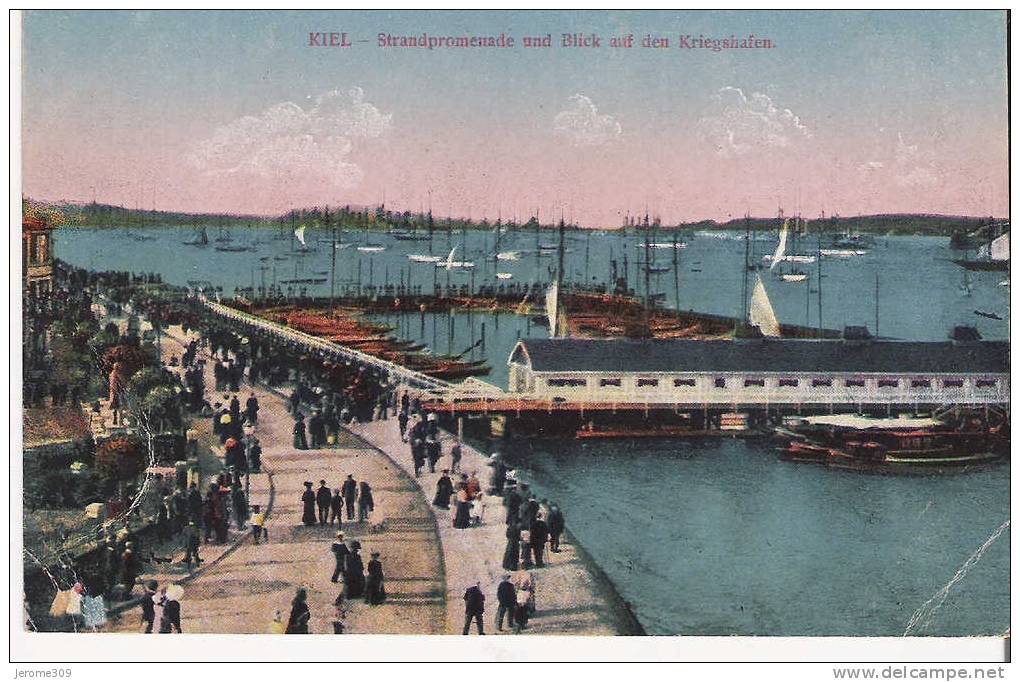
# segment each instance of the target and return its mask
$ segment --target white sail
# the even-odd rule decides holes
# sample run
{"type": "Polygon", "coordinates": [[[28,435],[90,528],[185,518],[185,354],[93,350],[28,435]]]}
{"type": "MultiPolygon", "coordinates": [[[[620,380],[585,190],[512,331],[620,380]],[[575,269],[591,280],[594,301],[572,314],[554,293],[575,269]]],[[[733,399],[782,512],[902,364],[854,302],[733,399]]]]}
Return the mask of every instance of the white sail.
{"type": "Polygon", "coordinates": [[[778,245],[776,250],[772,257],[770,269],[774,269],[784,259],[789,228],[789,220],[785,219],[783,224],[778,245]]]}
{"type": "Polygon", "coordinates": [[[760,276],[758,274],[751,300],[750,311],[750,323],[758,327],[764,336],[780,337],[780,326],[760,276]]]}
{"type": "Polygon", "coordinates": [[[454,263],[453,259],[457,247],[454,246],[448,256],[445,262],[445,266],[448,270],[452,268],[454,263]]]}
{"type": "Polygon", "coordinates": [[[306,243],[304,235],[305,229],[306,229],[304,225],[302,225],[295,230],[294,234],[298,241],[304,246],[306,246],[306,243]]]}
{"type": "Polygon", "coordinates": [[[1009,260],[1009,233],[1007,232],[992,241],[990,245],[990,255],[992,260],[997,261],[1004,261],[1009,260]]]}
{"type": "Polygon", "coordinates": [[[550,284],[546,294],[546,310],[549,323],[550,334],[550,338],[556,338],[560,336],[558,327],[559,313],[559,288],[558,283],[555,281],[550,284]]]}

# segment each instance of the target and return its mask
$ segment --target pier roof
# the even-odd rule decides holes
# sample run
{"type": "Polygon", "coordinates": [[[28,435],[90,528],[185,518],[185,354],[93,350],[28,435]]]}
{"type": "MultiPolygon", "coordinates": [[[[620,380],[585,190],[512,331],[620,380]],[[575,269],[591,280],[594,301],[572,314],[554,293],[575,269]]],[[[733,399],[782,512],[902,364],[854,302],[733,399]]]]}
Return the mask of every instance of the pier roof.
{"type": "Polygon", "coordinates": [[[520,341],[510,358],[525,362],[536,372],[780,372],[803,373],[817,372],[842,373],[850,372],[902,374],[960,373],[967,374],[1003,374],[1009,371],[1009,343],[1004,341],[953,342],[806,340],[793,339],[689,340],[568,339],[530,339],[520,341]]]}

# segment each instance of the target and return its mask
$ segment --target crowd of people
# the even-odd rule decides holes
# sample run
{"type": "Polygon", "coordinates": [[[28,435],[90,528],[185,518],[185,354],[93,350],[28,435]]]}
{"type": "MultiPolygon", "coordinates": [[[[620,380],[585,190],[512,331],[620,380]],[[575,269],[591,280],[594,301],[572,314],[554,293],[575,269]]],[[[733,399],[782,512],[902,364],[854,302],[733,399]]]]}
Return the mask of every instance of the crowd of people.
{"type": "MultiPolygon", "coordinates": [[[[502,631],[504,621],[517,633],[522,631],[535,611],[535,576],[530,570],[546,567],[546,547],[552,553],[559,553],[561,537],[565,529],[564,515],[556,504],[550,504],[547,499],[538,500],[526,483],[516,481],[514,472],[500,453],[492,453],[487,463],[491,469],[488,488],[484,490],[477,471],[462,472],[463,446],[458,437],[450,439],[447,464],[437,481],[432,504],[439,509],[452,511],[452,526],[458,529],[467,529],[485,523],[486,496],[500,498],[505,511],[506,543],[501,565],[507,572],[496,589],[498,605],[495,628],[502,631]]],[[[400,397],[397,409],[397,424],[402,442],[409,443],[415,477],[420,477],[426,466],[431,474],[443,459],[443,441],[436,413],[428,413],[416,398],[405,391],[400,397]]],[[[463,634],[468,634],[471,623],[476,622],[478,634],[484,634],[482,619],[485,597],[479,582],[465,591],[465,619],[463,634]]]]}
{"type": "MultiPolygon", "coordinates": [[[[250,523],[253,542],[269,541],[264,512],[249,504],[242,482],[248,474],[260,472],[262,448],[256,433],[260,406],[254,391],[244,398],[241,389],[245,379],[289,390],[288,406],[293,419],[293,447],[298,450],[338,447],[344,427],[356,421],[388,420],[392,410],[402,441],[408,443],[415,475],[441,470],[432,504],[451,513],[452,526],[463,531],[496,520],[485,518],[490,499],[496,499],[505,510],[506,544],[501,563],[506,572],[495,587],[496,629],[524,630],[535,611],[536,570],[547,565],[546,550],[557,554],[565,518],[556,505],[537,499],[526,484],[518,482],[501,454],[491,455],[488,486],[484,487],[476,470],[462,471],[464,444],[440,431],[438,420],[409,392],[398,393],[387,377],[372,367],[306,355],[289,342],[253,333],[245,337],[214,319],[185,321],[184,328],[201,329],[209,347],[217,398],[207,400],[198,340],[189,342],[180,361],[187,403],[212,420],[212,430],[224,449],[224,471],[209,483],[203,496],[194,482],[185,490],[167,490],[157,521],[164,538],[179,537],[188,566],[201,565],[201,543],[225,542],[230,523],[243,532],[250,523]]],[[[342,522],[369,522],[375,505],[372,486],[349,475],[337,484],[305,482],[301,496],[301,524],[307,527],[333,526],[331,582],[343,585],[333,604],[333,632],[344,632],[347,603],[358,598],[375,607],[387,600],[380,552],[372,552],[366,565],[359,540],[345,540],[342,522]]],[[[180,609],[174,593],[145,583],[142,604],[147,631],[162,630],[165,620],[173,632],[180,632],[180,609]]],[[[281,633],[308,634],[311,616],[306,587],[296,590],[287,619],[279,614],[274,622],[281,633]]],[[[465,591],[465,635],[473,621],[482,635],[485,595],[479,582],[465,591]]],[[[129,551],[127,561],[121,555],[119,570],[125,583],[137,584],[138,567],[129,551]]]]}

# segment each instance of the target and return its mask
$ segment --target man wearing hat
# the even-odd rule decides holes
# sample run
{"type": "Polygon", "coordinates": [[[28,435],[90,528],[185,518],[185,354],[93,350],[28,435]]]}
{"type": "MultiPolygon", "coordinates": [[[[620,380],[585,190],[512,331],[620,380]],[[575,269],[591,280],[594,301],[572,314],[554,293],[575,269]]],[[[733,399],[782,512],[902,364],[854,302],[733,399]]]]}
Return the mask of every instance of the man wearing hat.
{"type": "Polygon", "coordinates": [[[318,517],[320,525],[326,525],[328,521],[330,505],[332,497],[332,493],[325,480],[320,480],[319,488],[316,491],[316,500],[318,511],[318,517]]]}
{"type": "Polygon", "coordinates": [[[335,557],[335,569],[330,581],[334,583],[338,582],[339,576],[345,571],[345,560],[350,551],[344,541],[344,532],[337,532],[335,541],[332,544],[331,549],[335,557]]]}
{"type": "Polygon", "coordinates": [[[462,635],[468,635],[472,619],[476,622],[477,631],[479,635],[484,635],[482,616],[484,612],[484,605],[485,597],[480,588],[480,582],[476,582],[475,584],[467,589],[464,595],[465,607],[465,620],[462,635]]]}
{"type": "Polygon", "coordinates": [[[497,630],[502,630],[502,627],[505,617],[509,625],[513,624],[516,605],[516,589],[511,581],[509,574],[504,574],[497,590],[498,607],[496,621],[497,630]]]}

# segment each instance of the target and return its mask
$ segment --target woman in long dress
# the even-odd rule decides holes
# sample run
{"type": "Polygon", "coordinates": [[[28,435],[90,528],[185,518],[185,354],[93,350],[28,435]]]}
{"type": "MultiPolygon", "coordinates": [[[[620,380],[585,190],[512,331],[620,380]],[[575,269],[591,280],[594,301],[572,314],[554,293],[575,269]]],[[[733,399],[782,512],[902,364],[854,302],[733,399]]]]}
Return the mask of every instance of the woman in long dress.
{"type": "Polygon", "coordinates": [[[442,475],[437,483],[435,496],[432,504],[443,509],[449,509],[450,500],[454,491],[452,482],[448,475],[448,470],[443,470],[442,475]]]}
{"type": "Polygon", "coordinates": [[[316,497],[313,491],[311,482],[304,482],[305,490],[302,495],[301,500],[303,504],[303,512],[302,521],[307,526],[314,526],[317,522],[315,509],[316,503],[316,497]]]}
{"type": "Polygon", "coordinates": [[[351,545],[351,551],[347,556],[345,563],[344,578],[344,584],[346,591],[346,599],[352,599],[362,597],[364,593],[365,587],[364,565],[360,553],[361,544],[355,540],[351,545]]]}
{"type": "Polygon", "coordinates": [[[303,588],[299,588],[292,602],[292,607],[289,619],[286,628],[285,634],[309,634],[308,624],[310,619],[310,612],[306,602],[307,596],[307,591],[303,588]]]}
{"type": "Polygon", "coordinates": [[[367,604],[376,605],[382,604],[385,599],[384,577],[381,563],[379,560],[380,552],[372,552],[370,561],[367,566],[367,578],[365,600],[367,604]]]}
{"type": "Polygon", "coordinates": [[[520,547],[520,530],[516,524],[511,523],[507,527],[506,535],[507,542],[502,565],[505,570],[512,571],[516,571],[519,569],[520,547]]]}
{"type": "Polygon", "coordinates": [[[470,520],[471,498],[466,488],[463,487],[458,490],[456,500],[456,510],[453,522],[453,528],[465,529],[470,527],[470,520]]]}

